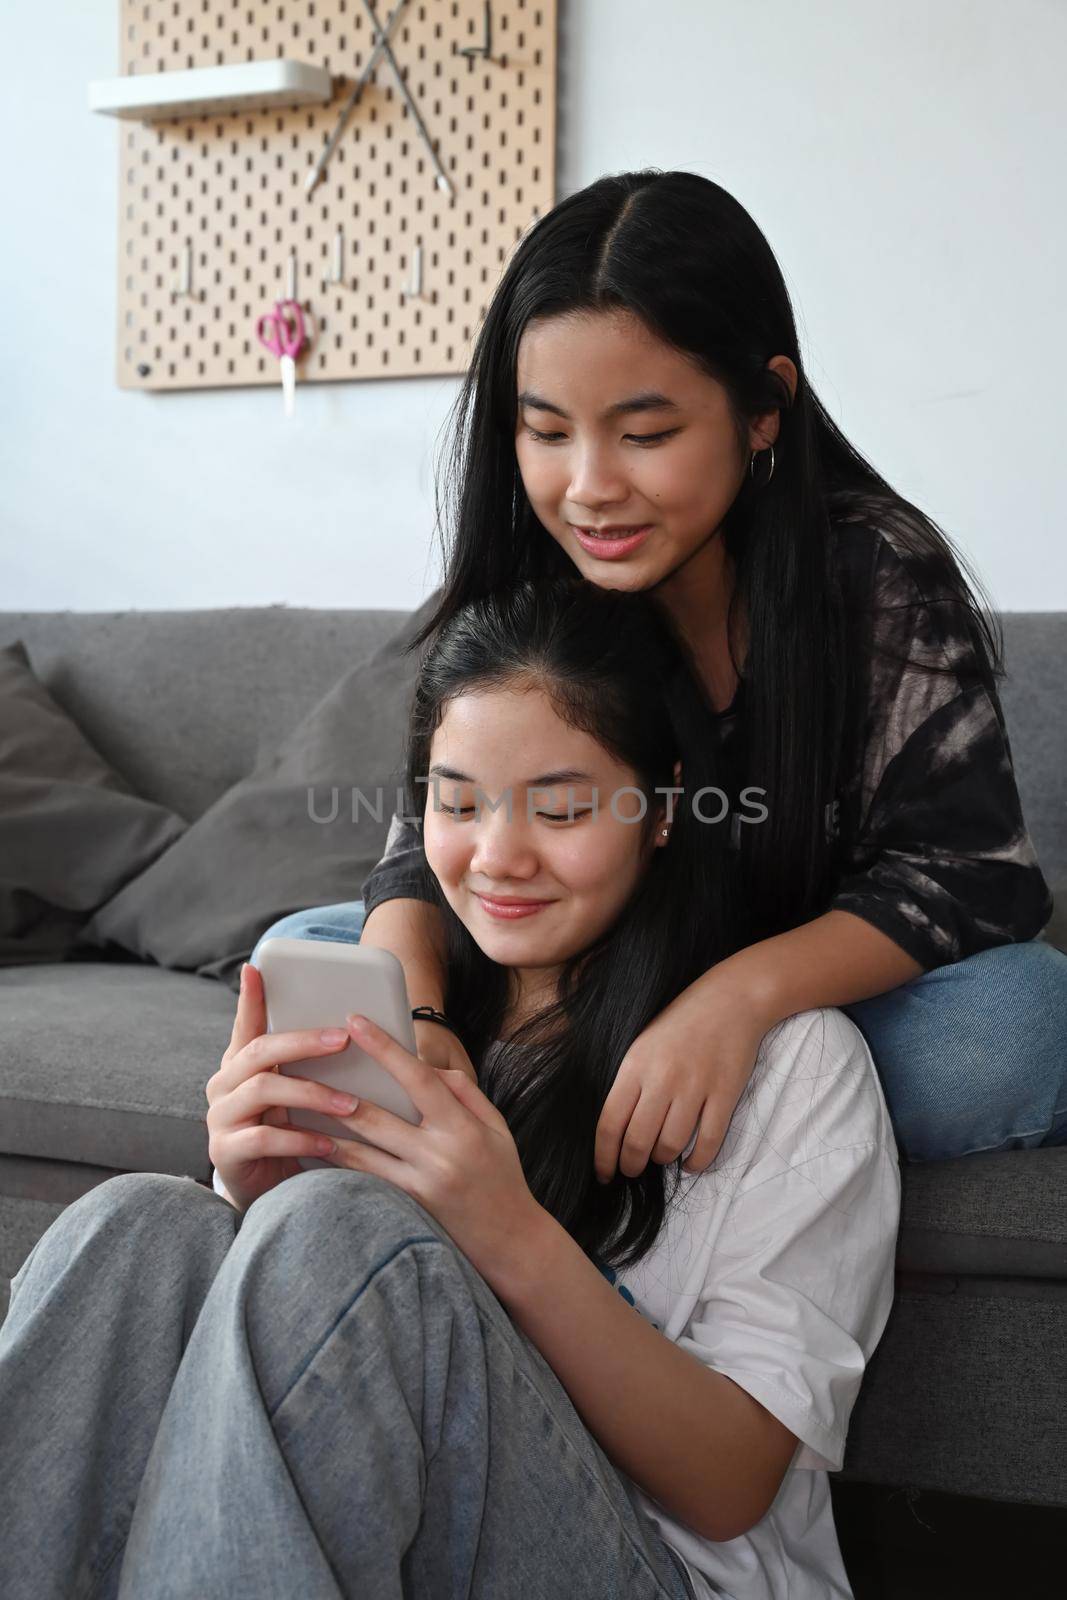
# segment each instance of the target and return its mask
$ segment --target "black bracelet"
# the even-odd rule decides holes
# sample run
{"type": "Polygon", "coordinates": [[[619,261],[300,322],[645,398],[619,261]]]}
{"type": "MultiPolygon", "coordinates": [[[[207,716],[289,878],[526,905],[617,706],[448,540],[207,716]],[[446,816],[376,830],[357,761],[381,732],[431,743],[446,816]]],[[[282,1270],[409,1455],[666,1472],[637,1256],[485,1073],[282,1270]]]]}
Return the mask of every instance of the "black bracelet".
{"type": "Polygon", "coordinates": [[[411,1013],[413,1020],[429,1020],[439,1023],[447,1028],[460,1038],[457,1028],[443,1013],[428,1005],[424,1005],[413,1009],[411,1013]]]}

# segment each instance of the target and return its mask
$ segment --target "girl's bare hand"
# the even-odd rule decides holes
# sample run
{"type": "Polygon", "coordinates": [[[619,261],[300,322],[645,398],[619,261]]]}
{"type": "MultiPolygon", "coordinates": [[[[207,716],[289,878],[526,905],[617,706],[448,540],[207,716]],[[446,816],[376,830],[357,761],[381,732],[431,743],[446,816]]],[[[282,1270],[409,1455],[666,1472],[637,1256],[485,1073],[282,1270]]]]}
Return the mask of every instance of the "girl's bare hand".
{"type": "Polygon", "coordinates": [[[352,1110],[352,1096],[339,1101],[335,1090],[313,1080],[279,1073],[279,1064],[342,1053],[350,1041],[346,1030],[339,1030],[337,1043],[326,1042],[318,1029],[268,1034],[262,978],[257,968],[247,962],[242,968],[240,991],[230,1043],[216,1072],[207,1082],[209,1157],[234,1203],[243,1212],[256,1198],[302,1170],[296,1157],[327,1156],[334,1143],[319,1133],[290,1125],[288,1108],[304,1108],[339,1118],[352,1110]]]}
{"type": "Polygon", "coordinates": [[[598,1180],[607,1183],[618,1173],[627,1178],[641,1175],[650,1159],[663,1166],[675,1161],[691,1139],[694,1143],[681,1168],[684,1173],[702,1173],[716,1159],[739,1100],[751,1076],[762,1039],[776,1019],[762,1012],[732,985],[725,962],[705,973],[664,1008],[632,1042],[621,1062],[599,1118],[594,1141],[594,1166],[598,1180]]]}
{"type": "Polygon", "coordinates": [[[368,1020],[351,1015],[347,1020],[354,1041],[396,1079],[422,1115],[416,1125],[364,1099],[353,1114],[337,1119],[351,1136],[338,1139],[336,1154],[328,1159],[335,1165],[380,1176],[418,1201],[444,1228],[501,1299],[507,1299],[511,1286],[527,1272],[550,1218],[535,1199],[526,1182],[516,1144],[504,1117],[462,1069],[435,1069],[368,1020]]]}

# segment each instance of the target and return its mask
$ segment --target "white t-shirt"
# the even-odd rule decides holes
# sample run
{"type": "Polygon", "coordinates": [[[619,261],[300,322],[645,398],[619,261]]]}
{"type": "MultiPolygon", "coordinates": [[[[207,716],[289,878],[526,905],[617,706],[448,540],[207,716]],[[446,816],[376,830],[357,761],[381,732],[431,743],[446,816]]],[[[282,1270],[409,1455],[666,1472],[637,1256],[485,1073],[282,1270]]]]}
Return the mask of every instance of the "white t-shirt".
{"type": "Polygon", "coordinates": [[[733,1380],[798,1436],[798,1446],[772,1506],[748,1533],[727,1542],[711,1542],[675,1520],[633,1483],[631,1492],[687,1567],[697,1600],[853,1600],[834,1527],[827,1472],[842,1466],[849,1417],[866,1367],[892,1308],[900,1193],[897,1149],[879,1080],[863,1035],[842,1012],[825,1008],[790,1016],[767,1033],[716,1160],[704,1173],[683,1175],[652,1250],[620,1274],[606,1274],[625,1297],[669,1339],[733,1380]]]}
{"type": "Polygon", "coordinates": [[[798,1013],[768,1032],[716,1160],[704,1173],[683,1174],[660,1233],[648,1254],[610,1280],[665,1336],[738,1384],[798,1436],[798,1446],[772,1506],[746,1535],[712,1543],[676,1521],[634,1484],[633,1494],[686,1565],[698,1600],[852,1600],[835,1530],[827,1473],[842,1466],[849,1417],[868,1360],[882,1333],[893,1302],[895,1247],[901,1205],[897,1146],[879,1080],[863,1035],[841,1011],[826,1009],[798,1013]]]}

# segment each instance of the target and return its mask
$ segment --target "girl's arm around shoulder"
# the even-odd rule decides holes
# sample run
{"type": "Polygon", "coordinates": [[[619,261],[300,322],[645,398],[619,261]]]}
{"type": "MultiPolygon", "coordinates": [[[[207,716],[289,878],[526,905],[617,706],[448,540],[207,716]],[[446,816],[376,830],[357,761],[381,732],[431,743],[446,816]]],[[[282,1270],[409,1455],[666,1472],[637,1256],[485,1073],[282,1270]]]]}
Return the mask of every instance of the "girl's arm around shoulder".
{"type": "Polygon", "coordinates": [[[445,987],[443,926],[440,908],[422,900],[399,897],[383,901],[365,917],[359,943],[369,948],[384,948],[397,956],[403,967],[411,1006],[430,1005],[437,1009],[443,1008],[445,987]]]}
{"type": "Polygon", "coordinates": [[[407,898],[432,902],[431,876],[424,853],[421,818],[394,812],[387,834],[383,855],[362,884],[361,895],[368,916],[383,902],[397,898],[407,898]]]}
{"type": "Polygon", "coordinates": [[[798,927],[748,946],[714,966],[696,983],[717,994],[725,986],[743,997],[768,1027],[799,1012],[856,1003],[888,991],[920,976],[925,967],[889,934],[857,914],[835,907],[798,927]]]}
{"type": "Polygon", "coordinates": [[[886,934],[850,912],[832,910],[806,924],[752,944],[709,968],[661,1012],[630,1047],[601,1114],[594,1143],[597,1175],[607,1182],[617,1167],[631,1177],[642,1170],[650,1153],[661,1163],[672,1159],[685,1149],[683,1128],[697,1130],[683,1171],[702,1172],[717,1156],[740,1096],[748,1084],[762,1038],[783,1019],[813,1009],[846,1005],[887,991],[919,975],[922,966],[886,934]],[[640,1098],[646,1115],[653,1097],[658,1101],[655,1127],[665,1127],[668,1115],[676,1131],[674,1143],[662,1136],[650,1146],[646,1126],[638,1129],[634,1111],[640,1098]]]}

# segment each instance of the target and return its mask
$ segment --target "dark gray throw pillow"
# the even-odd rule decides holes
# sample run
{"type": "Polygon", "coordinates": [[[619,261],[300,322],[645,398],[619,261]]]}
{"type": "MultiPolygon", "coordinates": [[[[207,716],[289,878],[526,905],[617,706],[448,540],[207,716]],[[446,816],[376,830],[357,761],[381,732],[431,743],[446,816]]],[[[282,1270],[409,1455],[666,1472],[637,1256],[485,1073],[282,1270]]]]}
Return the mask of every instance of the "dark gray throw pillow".
{"type": "Polygon", "coordinates": [[[185,832],[185,821],[167,808],[139,797],[109,765],[35,675],[23,640],[0,649],[0,966],[63,961],[76,955],[79,931],[91,913],[161,855],[185,832]]]}
{"type": "Polygon", "coordinates": [[[85,939],[101,946],[115,945],[166,967],[218,978],[237,990],[240,967],[267,926],[291,911],[360,898],[361,884],[382,855],[402,773],[411,699],[421,651],[406,657],[401,648],[417,619],[427,614],[435,593],[408,619],[393,640],[351,668],[284,740],[188,828],[180,842],[99,910],[84,931],[85,939]]]}

